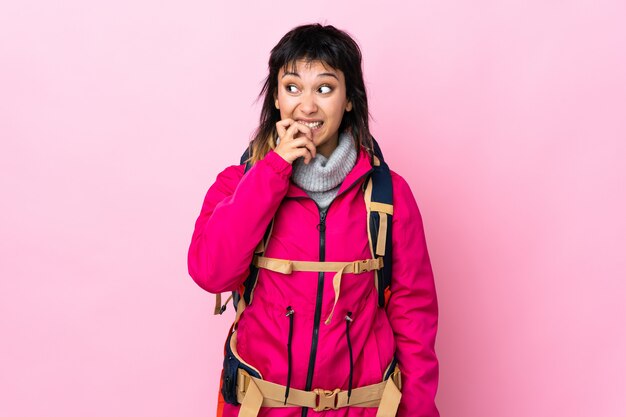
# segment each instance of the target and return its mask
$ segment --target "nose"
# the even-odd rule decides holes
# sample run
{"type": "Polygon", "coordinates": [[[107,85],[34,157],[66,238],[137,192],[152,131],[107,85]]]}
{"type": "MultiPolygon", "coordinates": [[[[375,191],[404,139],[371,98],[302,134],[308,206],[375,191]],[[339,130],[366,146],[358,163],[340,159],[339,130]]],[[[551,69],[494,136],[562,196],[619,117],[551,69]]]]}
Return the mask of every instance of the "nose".
{"type": "Polygon", "coordinates": [[[317,111],[317,107],[315,94],[312,92],[306,92],[301,95],[300,110],[305,114],[312,114],[317,111]]]}

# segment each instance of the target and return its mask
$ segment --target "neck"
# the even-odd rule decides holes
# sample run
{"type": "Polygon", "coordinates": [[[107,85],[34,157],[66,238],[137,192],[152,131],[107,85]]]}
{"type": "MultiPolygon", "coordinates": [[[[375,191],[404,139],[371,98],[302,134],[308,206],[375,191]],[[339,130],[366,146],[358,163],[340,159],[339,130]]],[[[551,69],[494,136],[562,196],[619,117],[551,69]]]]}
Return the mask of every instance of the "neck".
{"type": "Polygon", "coordinates": [[[317,153],[322,155],[327,158],[331,157],[330,156],[338,146],[338,138],[339,136],[338,131],[334,136],[324,143],[316,147],[316,149],[317,153]]]}

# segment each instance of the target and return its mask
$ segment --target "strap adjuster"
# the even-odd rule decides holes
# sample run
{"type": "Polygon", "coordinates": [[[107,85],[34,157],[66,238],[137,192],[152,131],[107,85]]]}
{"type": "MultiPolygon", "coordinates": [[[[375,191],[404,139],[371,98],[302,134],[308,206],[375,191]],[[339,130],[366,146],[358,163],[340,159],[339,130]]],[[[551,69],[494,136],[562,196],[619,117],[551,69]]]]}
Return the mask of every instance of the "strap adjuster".
{"type": "Polygon", "coordinates": [[[352,262],[353,272],[355,274],[377,270],[382,268],[383,264],[383,258],[376,258],[374,259],[359,260],[352,262]]]}
{"type": "Polygon", "coordinates": [[[354,274],[358,274],[372,270],[369,260],[359,260],[353,262],[353,266],[354,274]]]}
{"type": "Polygon", "coordinates": [[[331,391],[322,389],[314,389],[313,391],[316,395],[316,407],[312,410],[319,412],[333,409],[334,410],[338,409],[338,399],[337,395],[340,391],[340,389],[336,389],[331,391]]]}

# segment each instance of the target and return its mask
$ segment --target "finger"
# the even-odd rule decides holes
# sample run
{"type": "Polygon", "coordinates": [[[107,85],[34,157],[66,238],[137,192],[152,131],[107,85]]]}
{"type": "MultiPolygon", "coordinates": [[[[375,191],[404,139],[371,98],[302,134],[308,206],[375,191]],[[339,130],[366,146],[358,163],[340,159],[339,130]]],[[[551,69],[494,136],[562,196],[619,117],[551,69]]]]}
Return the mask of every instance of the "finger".
{"type": "Polygon", "coordinates": [[[277,133],[279,138],[284,139],[286,135],[286,128],[278,123],[276,123],[276,127],[277,133]]]}
{"type": "Polygon", "coordinates": [[[288,136],[292,138],[305,136],[312,140],[312,137],[310,129],[306,126],[302,125],[298,123],[293,123],[287,130],[286,132],[287,136],[288,136]],[[297,134],[302,132],[302,135],[297,134]]]}
{"type": "Polygon", "coordinates": [[[292,119],[288,118],[276,122],[276,128],[279,138],[284,139],[286,135],[286,129],[296,122],[292,119]]]}
{"type": "Polygon", "coordinates": [[[310,141],[307,140],[303,149],[306,149],[305,158],[305,163],[307,164],[312,161],[311,160],[315,158],[316,154],[316,148],[314,144],[310,141]]]}
{"type": "Polygon", "coordinates": [[[289,142],[289,145],[294,148],[307,148],[310,152],[312,148],[314,150],[315,150],[315,146],[313,142],[308,138],[304,136],[299,137],[295,138],[289,142]]]}
{"type": "Polygon", "coordinates": [[[311,155],[311,158],[315,158],[316,156],[316,148],[315,144],[311,141],[308,141],[305,146],[309,151],[311,155]]]}
{"type": "Polygon", "coordinates": [[[292,119],[290,118],[284,118],[286,119],[282,119],[277,122],[276,123],[277,127],[279,125],[284,127],[287,128],[292,124],[296,122],[292,119]]]}
{"type": "Polygon", "coordinates": [[[312,141],[312,133],[311,129],[307,126],[296,122],[296,123],[293,124],[295,125],[297,130],[302,133],[306,136],[310,138],[312,141]]]}
{"type": "Polygon", "coordinates": [[[290,126],[296,122],[292,119],[283,119],[276,122],[276,130],[279,132],[285,132],[289,126],[290,126]]]}
{"type": "Polygon", "coordinates": [[[313,159],[314,156],[315,158],[316,152],[316,147],[312,140],[306,137],[299,137],[294,139],[294,140],[290,142],[290,145],[300,148],[304,147],[305,148],[309,151],[313,159]]]}
{"type": "Polygon", "coordinates": [[[309,149],[305,147],[300,147],[302,148],[296,148],[294,151],[294,155],[296,155],[296,157],[294,160],[300,157],[302,157],[305,164],[309,164],[312,159],[311,153],[310,153],[309,149]]]}

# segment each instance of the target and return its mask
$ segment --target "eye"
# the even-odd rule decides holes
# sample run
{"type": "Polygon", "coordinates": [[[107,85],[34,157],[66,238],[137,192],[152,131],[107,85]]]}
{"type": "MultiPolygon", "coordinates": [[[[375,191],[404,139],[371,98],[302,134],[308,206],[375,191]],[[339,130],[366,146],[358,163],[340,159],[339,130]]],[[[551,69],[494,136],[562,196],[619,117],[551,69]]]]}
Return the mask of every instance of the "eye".
{"type": "Polygon", "coordinates": [[[290,84],[285,87],[287,91],[287,92],[292,93],[297,93],[299,91],[297,86],[294,84],[290,84]]]}
{"type": "Polygon", "coordinates": [[[323,85],[319,87],[318,91],[323,94],[327,94],[331,92],[332,90],[333,89],[329,86],[327,85],[323,85]]]}

